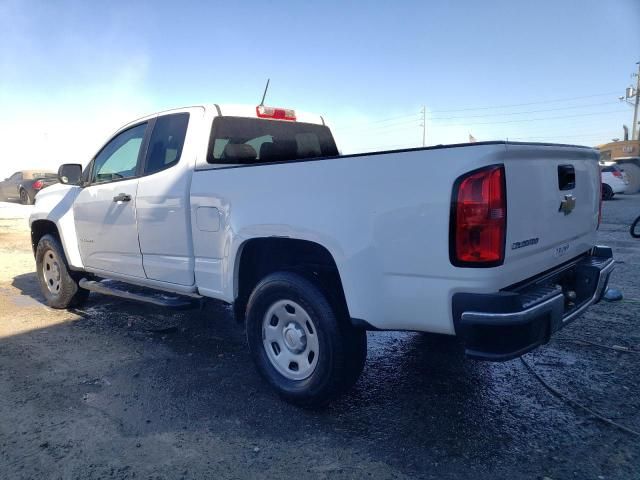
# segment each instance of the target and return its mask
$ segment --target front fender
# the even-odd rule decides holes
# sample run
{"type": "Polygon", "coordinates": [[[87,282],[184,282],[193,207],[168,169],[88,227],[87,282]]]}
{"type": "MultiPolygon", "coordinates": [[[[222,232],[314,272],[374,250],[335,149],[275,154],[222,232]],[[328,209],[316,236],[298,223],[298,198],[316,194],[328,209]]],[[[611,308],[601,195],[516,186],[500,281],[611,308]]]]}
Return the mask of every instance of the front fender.
{"type": "Polygon", "coordinates": [[[73,210],[73,203],[82,187],[59,184],[55,184],[41,191],[36,197],[36,202],[32,213],[29,218],[29,224],[31,228],[34,222],[42,220],[50,221],[56,225],[65,253],[68,262],[71,267],[75,269],[84,269],[79,247],[76,232],[73,210]]]}

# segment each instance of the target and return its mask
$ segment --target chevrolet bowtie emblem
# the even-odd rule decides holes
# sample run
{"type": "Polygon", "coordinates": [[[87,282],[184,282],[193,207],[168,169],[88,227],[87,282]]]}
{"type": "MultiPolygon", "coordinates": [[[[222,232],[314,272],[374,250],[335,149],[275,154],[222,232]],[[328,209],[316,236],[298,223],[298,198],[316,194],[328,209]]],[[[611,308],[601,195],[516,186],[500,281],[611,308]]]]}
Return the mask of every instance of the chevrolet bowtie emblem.
{"type": "Polygon", "coordinates": [[[565,216],[570,214],[573,210],[575,207],[576,203],[576,199],[573,195],[569,194],[565,195],[563,200],[562,200],[558,211],[563,212],[565,216]]]}

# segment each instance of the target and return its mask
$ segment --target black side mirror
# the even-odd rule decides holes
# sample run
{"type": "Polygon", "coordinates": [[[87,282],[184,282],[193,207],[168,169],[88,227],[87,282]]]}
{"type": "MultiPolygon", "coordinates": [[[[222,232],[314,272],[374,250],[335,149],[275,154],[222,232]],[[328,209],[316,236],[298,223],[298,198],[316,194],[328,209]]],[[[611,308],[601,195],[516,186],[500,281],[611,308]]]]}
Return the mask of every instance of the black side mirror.
{"type": "Polygon", "coordinates": [[[82,169],[82,165],[78,164],[64,164],[59,167],[58,174],[58,181],[63,184],[74,185],[81,185],[82,169]]]}

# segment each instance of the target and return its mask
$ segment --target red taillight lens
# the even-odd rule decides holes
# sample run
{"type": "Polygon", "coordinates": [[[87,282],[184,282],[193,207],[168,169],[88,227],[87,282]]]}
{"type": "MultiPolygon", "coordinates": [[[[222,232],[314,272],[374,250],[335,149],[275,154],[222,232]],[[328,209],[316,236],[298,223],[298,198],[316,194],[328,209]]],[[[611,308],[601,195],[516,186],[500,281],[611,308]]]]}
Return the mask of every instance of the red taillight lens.
{"type": "Polygon", "coordinates": [[[32,184],[32,188],[36,190],[38,190],[42,188],[44,184],[43,183],[41,180],[37,180],[32,184]]]}
{"type": "Polygon", "coordinates": [[[613,169],[615,170],[612,170],[612,174],[617,177],[620,178],[622,178],[622,174],[621,171],[617,170],[613,169]]]}
{"type": "Polygon", "coordinates": [[[296,116],[295,111],[291,109],[277,108],[260,105],[256,107],[256,113],[259,118],[267,118],[281,120],[296,121],[296,116]]]}
{"type": "Polygon", "coordinates": [[[465,175],[458,179],[454,187],[452,202],[450,242],[450,261],[457,266],[494,266],[502,264],[504,260],[504,250],[506,230],[506,194],[504,166],[498,165],[484,168],[465,175]]]}

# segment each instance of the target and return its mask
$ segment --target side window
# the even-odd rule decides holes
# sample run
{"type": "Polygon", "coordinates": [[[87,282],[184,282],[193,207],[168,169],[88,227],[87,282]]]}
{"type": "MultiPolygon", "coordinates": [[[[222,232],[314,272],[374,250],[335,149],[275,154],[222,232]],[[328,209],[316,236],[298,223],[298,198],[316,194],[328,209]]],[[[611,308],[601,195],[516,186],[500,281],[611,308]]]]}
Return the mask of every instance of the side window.
{"type": "Polygon", "coordinates": [[[148,124],[144,123],[131,128],[121,133],[112,139],[100,152],[94,160],[94,166],[93,183],[102,183],[136,176],[136,171],[140,149],[144,136],[147,125],[148,124]]]}
{"type": "Polygon", "coordinates": [[[23,179],[22,172],[16,172],[9,178],[12,180],[16,181],[20,181],[23,179]]]}
{"type": "Polygon", "coordinates": [[[178,163],[182,153],[189,120],[189,113],[179,113],[159,117],[156,121],[149,142],[148,155],[144,174],[152,174],[170,167],[178,163]]]}

